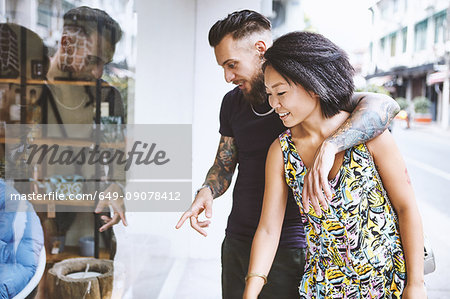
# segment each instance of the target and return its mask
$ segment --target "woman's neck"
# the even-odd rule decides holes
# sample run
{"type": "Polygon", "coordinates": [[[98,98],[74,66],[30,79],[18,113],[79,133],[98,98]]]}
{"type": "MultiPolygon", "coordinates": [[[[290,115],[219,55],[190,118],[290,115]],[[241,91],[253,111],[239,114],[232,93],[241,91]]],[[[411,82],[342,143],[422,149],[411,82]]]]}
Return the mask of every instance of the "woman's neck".
{"type": "Polygon", "coordinates": [[[303,121],[299,124],[291,128],[292,137],[296,139],[301,139],[305,138],[310,139],[314,144],[316,140],[316,142],[320,144],[324,140],[330,136],[343,124],[350,114],[344,111],[342,111],[335,115],[329,118],[323,117],[320,106],[303,121]]]}

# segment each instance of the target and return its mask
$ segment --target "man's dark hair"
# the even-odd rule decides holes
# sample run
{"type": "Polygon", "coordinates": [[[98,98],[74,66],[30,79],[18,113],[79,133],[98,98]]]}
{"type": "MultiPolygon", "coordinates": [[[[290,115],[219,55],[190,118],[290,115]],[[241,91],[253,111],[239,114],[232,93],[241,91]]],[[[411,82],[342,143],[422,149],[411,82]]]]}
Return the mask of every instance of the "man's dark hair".
{"type": "Polygon", "coordinates": [[[308,32],[292,32],[278,38],[266,52],[264,56],[266,60],[263,66],[263,71],[267,66],[271,66],[290,83],[299,84],[307,91],[316,93],[319,96],[321,109],[324,116],[328,118],[338,113],[342,110],[348,110],[348,105],[354,89],[353,78],[354,70],[349,61],[345,52],[325,37],[319,34],[308,32]]]}
{"type": "Polygon", "coordinates": [[[249,10],[240,10],[242,11],[237,11],[230,14],[225,18],[216,22],[210,29],[208,38],[210,46],[213,47],[217,46],[227,34],[232,34],[233,39],[237,40],[256,32],[271,31],[271,24],[269,20],[264,16],[257,12],[249,10]]]}
{"type": "Polygon", "coordinates": [[[93,32],[97,32],[107,40],[111,45],[114,48],[116,44],[120,39],[122,35],[122,31],[120,25],[104,11],[99,9],[92,8],[85,6],[74,8],[66,12],[63,17],[64,21],[64,26],[77,26],[83,28],[88,35],[93,32]]]}

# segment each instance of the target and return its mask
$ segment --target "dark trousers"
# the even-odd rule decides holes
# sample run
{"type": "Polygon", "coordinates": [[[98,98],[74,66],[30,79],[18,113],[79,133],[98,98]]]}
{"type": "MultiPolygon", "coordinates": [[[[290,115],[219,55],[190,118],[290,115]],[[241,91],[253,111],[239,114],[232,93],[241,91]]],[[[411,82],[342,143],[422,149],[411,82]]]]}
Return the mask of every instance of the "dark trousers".
{"type": "MultiPolygon", "coordinates": [[[[266,299],[296,299],[300,298],[298,289],[302,275],[304,270],[306,250],[299,248],[278,248],[272,267],[268,276],[268,282],[263,288],[259,298],[266,299]]],[[[245,277],[248,271],[251,248],[252,243],[234,239],[226,236],[222,245],[222,297],[225,299],[241,299],[245,288],[245,277]]]]}

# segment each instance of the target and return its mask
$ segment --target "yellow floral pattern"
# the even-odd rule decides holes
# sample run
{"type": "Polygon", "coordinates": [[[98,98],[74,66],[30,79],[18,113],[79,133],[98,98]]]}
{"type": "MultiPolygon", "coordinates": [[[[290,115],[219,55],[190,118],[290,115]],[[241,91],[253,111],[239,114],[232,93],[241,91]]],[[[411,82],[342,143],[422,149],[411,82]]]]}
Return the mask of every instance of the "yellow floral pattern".
{"type": "Polygon", "coordinates": [[[396,215],[390,203],[367,147],[363,144],[348,149],[345,153],[343,163],[337,175],[330,183],[334,195],[328,210],[324,210],[320,218],[312,208],[306,213],[302,210],[301,195],[306,168],[297,151],[291,137],[291,133],[288,129],[279,138],[284,158],[286,182],[293,191],[295,200],[299,206],[305,226],[305,231],[308,244],[308,250],[305,270],[300,287],[301,298],[401,298],[406,280],[406,269],[396,215]]]}

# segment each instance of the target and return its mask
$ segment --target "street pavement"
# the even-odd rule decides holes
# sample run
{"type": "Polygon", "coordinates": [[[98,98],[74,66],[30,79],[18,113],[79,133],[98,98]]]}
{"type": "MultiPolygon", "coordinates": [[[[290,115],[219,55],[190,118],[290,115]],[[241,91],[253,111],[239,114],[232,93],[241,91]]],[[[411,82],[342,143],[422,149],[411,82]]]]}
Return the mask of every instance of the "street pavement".
{"type": "Polygon", "coordinates": [[[411,179],[422,218],[425,234],[432,246],[436,260],[436,271],[425,276],[429,299],[450,298],[450,194],[449,190],[450,182],[450,131],[441,129],[437,124],[422,125],[414,124],[411,129],[404,129],[405,125],[401,122],[397,122],[392,133],[405,160],[411,179]]]}

